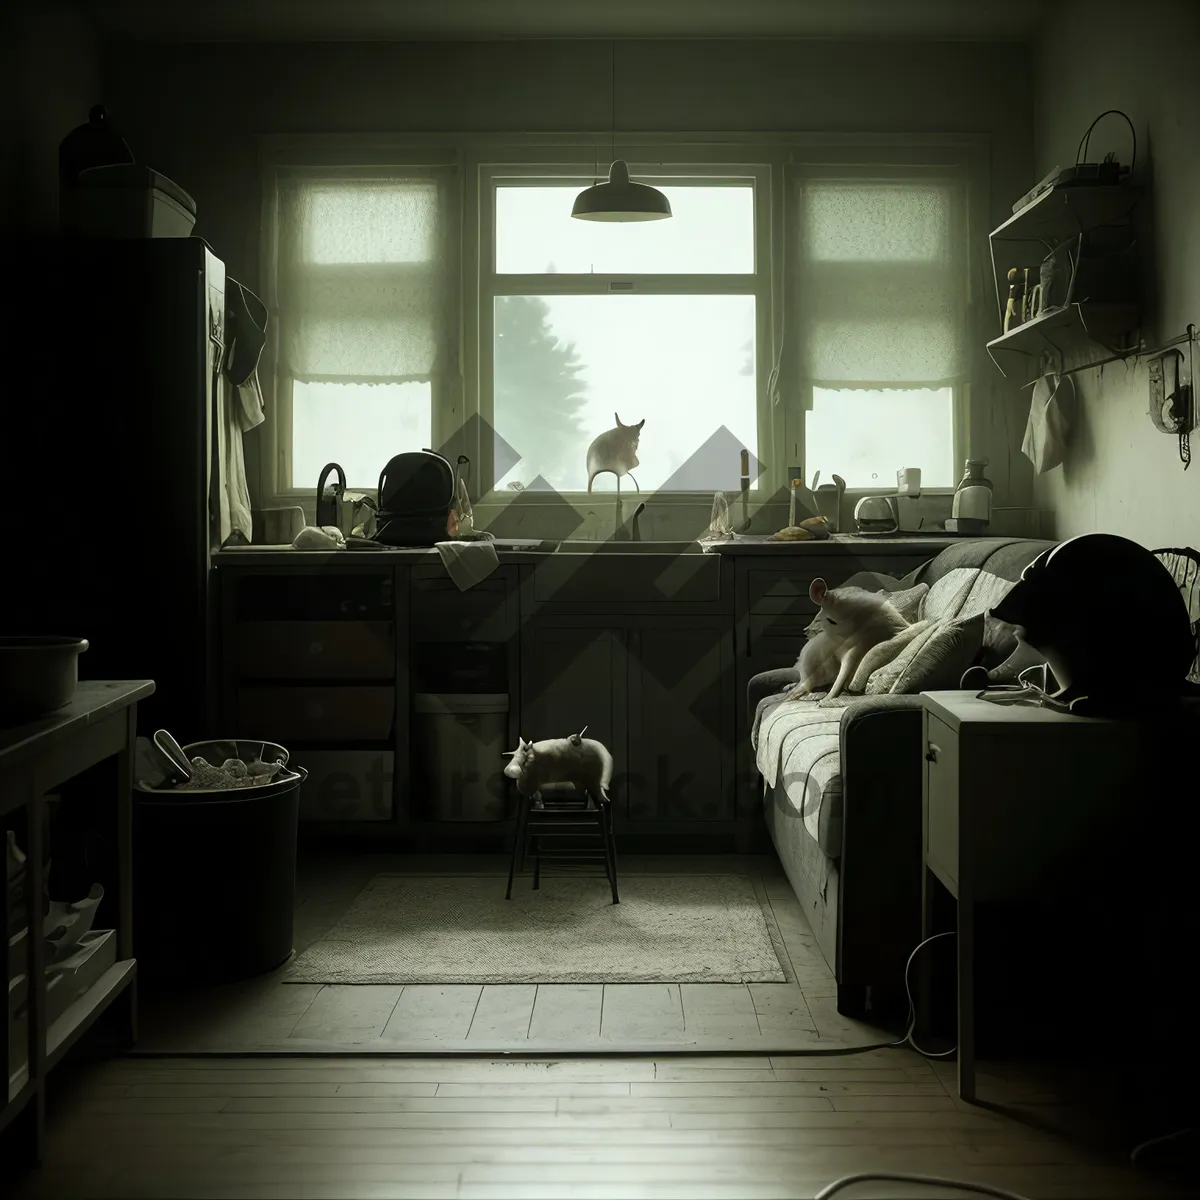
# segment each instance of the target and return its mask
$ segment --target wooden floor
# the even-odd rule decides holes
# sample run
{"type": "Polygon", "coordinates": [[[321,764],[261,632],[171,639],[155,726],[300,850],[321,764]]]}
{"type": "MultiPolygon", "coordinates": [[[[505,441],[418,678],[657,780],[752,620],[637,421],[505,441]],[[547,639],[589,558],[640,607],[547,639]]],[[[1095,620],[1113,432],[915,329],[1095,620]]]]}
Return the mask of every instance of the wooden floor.
{"type": "MultiPolygon", "coordinates": [[[[1010,1189],[1033,1200],[1180,1197],[1197,1193],[1164,1185],[1124,1164],[1127,1146],[1096,1153],[1006,1115],[957,1101],[947,1065],[936,1065],[908,1050],[885,1050],[845,1058],[755,1057],[488,1061],[468,1058],[392,1059],[361,1057],[119,1060],[96,1065],[69,1066],[49,1110],[50,1153],[45,1166],[14,1183],[18,1200],[115,1197],[382,1200],[388,1198],[669,1200],[698,1200],[811,1197],[837,1177],[866,1170],[931,1173],[1010,1189]]],[[[989,1079],[1014,1104],[1051,1111],[1059,1099],[1038,1082],[989,1079]]],[[[846,1198],[969,1194],[922,1185],[877,1183],[846,1190],[846,1198]]]]}
{"type": "MultiPolygon", "coordinates": [[[[732,872],[751,876],[788,982],[741,984],[495,985],[326,985],[281,983],[282,970],[236,985],[177,994],[142,991],[141,1051],[178,1053],[242,1050],[309,1052],[430,1052],[567,1054],[588,1050],[650,1054],[676,1049],[761,1053],[878,1044],[895,1033],[846,1020],[837,1013],[833,980],[790,885],[774,856],[622,857],[621,873],[732,872]]],[[[500,857],[359,855],[301,860],[295,946],[300,952],[332,928],[373,875],[387,871],[438,875],[506,873],[508,862],[500,857]]]]}

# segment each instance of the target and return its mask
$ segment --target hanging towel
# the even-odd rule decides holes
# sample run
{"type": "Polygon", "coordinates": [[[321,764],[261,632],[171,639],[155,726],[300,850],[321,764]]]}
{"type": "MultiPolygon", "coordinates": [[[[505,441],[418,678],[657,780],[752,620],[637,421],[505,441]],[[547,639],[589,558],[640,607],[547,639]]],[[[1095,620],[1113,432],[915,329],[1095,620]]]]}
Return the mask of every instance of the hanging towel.
{"type": "Polygon", "coordinates": [[[1032,462],[1037,473],[1042,474],[1058,466],[1064,461],[1074,408],[1075,395],[1073,377],[1048,374],[1038,379],[1034,385],[1030,411],[1021,450],[1032,462]]]}
{"type": "Polygon", "coordinates": [[[459,589],[465,591],[477,584],[494,572],[499,567],[499,559],[494,544],[489,540],[479,541],[445,541],[436,543],[436,548],[449,575],[459,589]]]}
{"type": "Polygon", "coordinates": [[[228,350],[226,361],[226,374],[237,389],[237,421],[243,433],[255,428],[265,420],[264,404],[258,374],[258,366],[266,340],[267,310],[265,304],[248,288],[231,278],[229,282],[226,313],[228,350]]]}

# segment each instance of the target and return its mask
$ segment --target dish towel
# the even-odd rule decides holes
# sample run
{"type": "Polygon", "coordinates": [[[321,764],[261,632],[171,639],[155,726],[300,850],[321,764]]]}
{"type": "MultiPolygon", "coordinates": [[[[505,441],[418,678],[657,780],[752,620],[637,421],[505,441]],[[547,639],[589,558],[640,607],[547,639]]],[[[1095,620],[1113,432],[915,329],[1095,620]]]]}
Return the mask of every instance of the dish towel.
{"type": "Polygon", "coordinates": [[[446,541],[435,543],[446,571],[460,590],[468,590],[493,573],[499,567],[499,557],[491,540],[479,541],[446,541]]]}

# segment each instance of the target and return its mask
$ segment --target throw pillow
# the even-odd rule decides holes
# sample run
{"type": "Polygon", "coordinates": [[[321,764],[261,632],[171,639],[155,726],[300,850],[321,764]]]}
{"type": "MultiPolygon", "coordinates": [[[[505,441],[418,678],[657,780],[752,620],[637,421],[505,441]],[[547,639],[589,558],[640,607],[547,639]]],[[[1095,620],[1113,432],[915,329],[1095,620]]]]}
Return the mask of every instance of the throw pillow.
{"type": "Polygon", "coordinates": [[[964,620],[947,620],[932,622],[918,633],[892,662],[874,672],[867,684],[867,694],[915,694],[926,690],[957,689],[964,673],[972,665],[982,646],[985,616],[981,613],[964,620]]]}
{"type": "Polygon", "coordinates": [[[928,628],[929,622],[916,622],[887,640],[871,648],[864,656],[847,689],[850,693],[866,693],[871,675],[894,661],[914,639],[920,636],[928,628]]]}

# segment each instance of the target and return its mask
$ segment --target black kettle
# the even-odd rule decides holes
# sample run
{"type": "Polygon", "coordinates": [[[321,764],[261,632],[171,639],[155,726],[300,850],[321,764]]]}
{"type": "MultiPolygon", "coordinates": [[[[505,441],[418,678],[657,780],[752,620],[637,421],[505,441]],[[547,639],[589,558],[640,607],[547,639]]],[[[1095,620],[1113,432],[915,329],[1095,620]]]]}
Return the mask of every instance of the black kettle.
{"type": "Polygon", "coordinates": [[[343,500],[347,488],[345,472],[338,463],[329,463],[321,471],[318,482],[314,525],[318,527],[329,526],[341,527],[343,500]],[[329,495],[326,497],[326,482],[331,472],[336,472],[336,481],[330,488],[329,495]]]}

